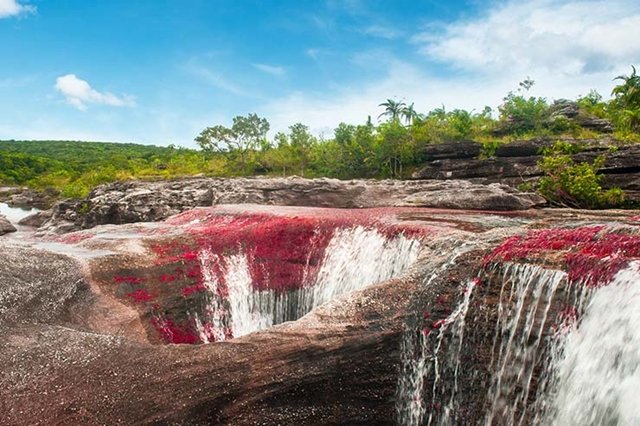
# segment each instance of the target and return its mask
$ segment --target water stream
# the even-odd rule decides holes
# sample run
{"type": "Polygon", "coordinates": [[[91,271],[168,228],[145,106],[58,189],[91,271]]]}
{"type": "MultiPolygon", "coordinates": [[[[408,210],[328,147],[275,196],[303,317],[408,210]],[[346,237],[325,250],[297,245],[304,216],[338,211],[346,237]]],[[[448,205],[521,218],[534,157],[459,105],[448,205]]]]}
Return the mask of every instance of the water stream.
{"type": "Polygon", "coordinates": [[[553,377],[553,385],[544,399],[548,401],[547,410],[541,417],[541,423],[564,425],[640,425],[640,263],[634,262],[627,268],[619,272],[610,284],[592,292],[579,325],[569,329],[565,336],[562,350],[551,362],[553,369],[550,373],[553,377]]]}
{"type": "Polygon", "coordinates": [[[4,215],[11,223],[15,224],[22,219],[30,215],[38,212],[39,210],[35,208],[24,208],[14,207],[10,206],[5,203],[0,203],[0,215],[4,215]]]}

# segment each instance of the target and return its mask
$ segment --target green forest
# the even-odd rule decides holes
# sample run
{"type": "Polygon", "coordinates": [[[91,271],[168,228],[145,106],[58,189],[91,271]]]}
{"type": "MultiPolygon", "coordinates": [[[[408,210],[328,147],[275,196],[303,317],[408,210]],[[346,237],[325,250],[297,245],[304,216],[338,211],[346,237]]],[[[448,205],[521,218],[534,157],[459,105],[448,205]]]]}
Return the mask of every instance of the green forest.
{"type": "MultiPolygon", "coordinates": [[[[519,139],[568,136],[578,139],[597,137],[606,131],[621,143],[640,143],[640,77],[633,66],[629,74],[615,77],[609,101],[595,90],[572,101],[549,102],[546,98],[531,96],[528,92],[535,83],[528,78],[520,83],[518,88],[508,93],[496,112],[487,106],[481,111],[437,108],[425,113],[416,111],[413,103],[404,100],[388,99],[380,104],[380,115],[360,124],[340,123],[329,138],[315,137],[304,123],[293,123],[286,132],[279,132],[270,140],[267,135],[270,129],[268,120],[255,114],[235,117],[231,126],[216,125],[205,129],[194,138],[200,150],[172,146],[164,147],[119,143],[68,141],[0,141],[0,183],[6,185],[25,185],[38,189],[53,188],[60,191],[60,197],[84,197],[96,185],[117,180],[170,178],[195,175],[216,176],[247,176],[251,175],[353,178],[406,178],[425,161],[424,146],[450,141],[473,140],[484,145],[482,156],[489,158],[498,146],[519,139]],[[606,120],[611,128],[597,130],[584,124],[584,117],[606,120]],[[578,109],[572,117],[560,113],[569,104],[578,109]]],[[[560,145],[541,166],[551,176],[569,170],[569,182],[543,181],[539,190],[551,198],[558,185],[570,186],[577,173],[592,175],[593,191],[588,197],[603,197],[601,203],[592,201],[591,206],[615,204],[622,199],[620,194],[601,195],[597,186],[597,162],[578,172],[563,153],[560,145]],[[550,161],[551,156],[561,160],[550,161]]]]}

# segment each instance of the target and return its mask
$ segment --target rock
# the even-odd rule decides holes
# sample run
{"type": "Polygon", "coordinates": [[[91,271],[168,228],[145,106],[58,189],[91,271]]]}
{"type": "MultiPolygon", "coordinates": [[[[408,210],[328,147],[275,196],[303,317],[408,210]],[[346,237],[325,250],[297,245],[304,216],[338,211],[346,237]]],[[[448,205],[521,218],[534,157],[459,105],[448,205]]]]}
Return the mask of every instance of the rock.
{"type": "Polygon", "coordinates": [[[1,215],[0,216],[0,235],[3,235],[9,233],[16,232],[17,230],[5,216],[1,215]]]}
{"type": "MultiPolygon", "coordinates": [[[[557,328],[570,319],[577,289],[585,283],[567,280],[605,278],[640,255],[637,221],[628,211],[591,212],[559,209],[512,212],[447,211],[410,207],[357,210],[230,205],[191,210],[159,223],[106,225],[56,238],[58,246],[43,240],[46,250],[0,243],[0,392],[3,423],[18,425],[45,424],[322,424],[390,424],[405,416],[407,407],[431,407],[435,423],[440,423],[455,386],[455,409],[448,413],[455,424],[482,424],[497,388],[506,407],[516,407],[525,424],[533,423],[532,407],[545,371],[547,344],[557,338],[557,328]],[[270,235],[319,237],[306,231],[318,225],[317,221],[356,227],[373,222],[382,235],[398,226],[409,237],[419,230],[422,243],[416,262],[403,274],[336,298],[298,319],[226,341],[202,345],[164,344],[153,337],[155,320],[179,314],[179,303],[188,304],[194,312],[206,313],[209,292],[183,294],[178,273],[196,280],[218,274],[208,247],[192,255],[192,244],[228,243],[227,261],[237,260],[238,251],[260,241],[267,247],[283,247],[270,235]],[[80,257],[75,259],[50,251],[59,248],[80,257]],[[522,313],[522,327],[506,316],[522,313]],[[230,223],[235,223],[237,233],[222,233],[230,223]],[[457,340],[451,336],[459,323],[463,327],[457,340]],[[537,349],[536,356],[525,357],[520,354],[537,349]],[[210,265],[208,269],[189,269],[197,265],[210,265]],[[143,290],[156,300],[146,300],[143,290]],[[551,278],[562,278],[557,287],[551,278]],[[519,297],[523,288],[530,296],[519,297]]],[[[258,251],[257,273],[271,256],[296,261],[310,247],[302,245],[300,253],[288,250],[258,251]]],[[[363,257],[345,251],[345,269],[360,261],[362,273],[381,270],[368,249],[363,257]]],[[[298,300],[292,292],[285,306],[294,311],[298,300]]],[[[505,424],[507,415],[497,412],[496,423],[505,424]]],[[[199,324],[192,314],[191,325],[199,324]]]]}
{"type": "Polygon", "coordinates": [[[555,117],[562,116],[566,118],[573,118],[577,117],[580,112],[578,104],[576,102],[564,99],[557,99],[549,108],[551,118],[555,117]]]}
{"type": "Polygon", "coordinates": [[[542,172],[537,165],[540,156],[526,156],[524,157],[496,157],[485,159],[446,159],[434,161],[427,164],[413,174],[413,179],[433,179],[437,180],[458,179],[468,179],[485,178],[489,182],[499,182],[505,178],[512,177],[540,176],[542,172]]]}
{"type": "Polygon", "coordinates": [[[25,217],[18,221],[19,225],[27,226],[36,228],[42,226],[45,222],[51,218],[53,214],[51,210],[43,210],[25,217]]]}
{"type": "Polygon", "coordinates": [[[466,181],[446,181],[431,184],[422,191],[405,198],[405,204],[425,207],[470,210],[492,210],[503,211],[524,210],[544,205],[546,202],[543,197],[533,193],[522,193],[506,185],[499,184],[479,185],[466,181]]]}
{"type": "Polygon", "coordinates": [[[435,144],[428,144],[421,148],[419,155],[427,161],[442,159],[476,158],[482,153],[482,144],[474,141],[456,141],[454,142],[447,142],[435,144]]]}
{"type": "Polygon", "coordinates": [[[54,205],[52,218],[43,225],[41,232],[61,232],[60,224],[65,223],[65,231],[69,229],[68,224],[75,224],[75,229],[84,229],[103,224],[116,224],[158,221],[177,213],[201,206],[244,203],[251,204],[325,207],[342,208],[363,208],[417,205],[435,207],[495,210],[532,208],[543,204],[542,199],[530,194],[522,194],[503,186],[484,187],[480,184],[453,181],[444,183],[431,181],[357,180],[343,181],[335,179],[307,179],[293,177],[289,178],[248,178],[226,179],[202,178],[154,182],[135,181],[114,183],[100,186],[93,190],[85,201],[64,201],[54,205]],[[447,196],[446,191],[452,191],[451,196],[447,196]]]}
{"type": "MultiPolygon", "coordinates": [[[[444,158],[428,162],[413,174],[413,179],[427,179],[446,180],[450,179],[469,180],[476,183],[503,183],[517,188],[521,183],[532,183],[544,174],[537,164],[541,158],[541,150],[552,145],[559,139],[536,139],[524,141],[516,141],[501,145],[497,149],[494,157],[486,159],[472,158],[444,158]]],[[[627,192],[629,201],[640,201],[635,188],[635,173],[640,172],[640,145],[621,145],[611,138],[582,139],[560,139],[561,141],[580,145],[580,152],[571,156],[575,162],[592,162],[599,156],[605,156],[605,165],[599,172],[604,174],[603,184],[605,189],[616,186],[627,192]]]]}
{"type": "Polygon", "coordinates": [[[0,201],[6,202],[8,205],[16,207],[31,208],[46,209],[50,208],[59,195],[58,191],[54,189],[47,189],[42,191],[38,191],[24,187],[16,188],[15,186],[10,188],[0,188],[0,201]]]}
{"type": "Polygon", "coordinates": [[[613,132],[613,125],[609,120],[600,118],[597,117],[580,110],[577,102],[562,99],[560,100],[556,100],[550,108],[550,117],[549,122],[551,125],[555,119],[564,118],[575,123],[581,127],[593,130],[599,133],[609,133],[613,132]]]}

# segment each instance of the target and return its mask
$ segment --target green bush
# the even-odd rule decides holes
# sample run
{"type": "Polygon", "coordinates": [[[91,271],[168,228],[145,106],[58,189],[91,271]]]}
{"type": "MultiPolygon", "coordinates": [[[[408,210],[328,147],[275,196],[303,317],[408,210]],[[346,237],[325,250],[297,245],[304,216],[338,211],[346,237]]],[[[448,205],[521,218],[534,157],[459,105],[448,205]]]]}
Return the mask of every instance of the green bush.
{"type": "Polygon", "coordinates": [[[570,155],[577,149],[575,145],[564,142],[558,142],[551,147],[545,150],[542,158],[537,165],[544,171],[545,175],[538,183],[538,192],[553,204],[557,205],[581,208],[600,208],[621,206],[625,200],[624,192],[618,188],[603,190],[600,184],[603,176],[597,172],[604,165],[605,157],[600,155],[592,163],[584,162],[576,163],[570,155]]]}

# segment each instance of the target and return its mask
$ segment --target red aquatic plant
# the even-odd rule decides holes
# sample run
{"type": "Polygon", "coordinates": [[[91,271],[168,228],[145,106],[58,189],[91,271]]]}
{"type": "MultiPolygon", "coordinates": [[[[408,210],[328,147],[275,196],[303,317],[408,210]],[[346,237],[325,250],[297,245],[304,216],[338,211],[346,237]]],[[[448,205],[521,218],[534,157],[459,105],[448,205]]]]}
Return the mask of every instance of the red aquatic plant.
{"type": "Polygon", "coordinates": [[[201,343],[201,339],[193,327],[187,326],[182,326],[175,323],[170,318],[152,318],[151,323],[161,336],[166,343],[181,344],[194,344],[201,343]]]}
{"type": "Polygon", "coordinates": [[[131,299],[136,303],[145,303],[154,300],[154,296],[150,294],[147,290],[143,289],[140,289],[126,294],[126,297],[131,299]]]}
{"type": "Polygon", "coordinates": [[[567,270],[569,280],[573,282],[580,282],[590,286],[596,286],[608,283],[618,271],[626,266],[630,260],[640,258],[640,236],[631,233],[627,230],[613,230],[602,225],[563,229],[549,229],[532,231],[525,235],[511,237],[507,239],[484,258],[484,266],[494,262],[517,261],[543,257],[558,253],[567,270]]]}
{"type": "Polygon", "coordinates": [[[141,277],[131,276],[114,276],[114,280],[115,282],[121,284],[119,283],[139,284],[143,282],[143,280],[141,277]]]}

